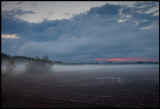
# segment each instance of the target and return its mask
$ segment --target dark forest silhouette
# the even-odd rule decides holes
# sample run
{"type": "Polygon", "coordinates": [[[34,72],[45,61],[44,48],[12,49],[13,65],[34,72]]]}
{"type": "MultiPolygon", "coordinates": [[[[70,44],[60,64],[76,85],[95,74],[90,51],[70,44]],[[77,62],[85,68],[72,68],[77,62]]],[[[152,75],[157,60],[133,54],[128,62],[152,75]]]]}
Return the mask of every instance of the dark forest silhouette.
{"type": "Polygon", "coordinates": [[[1,57],[2,61],[6,63],[6,69],[4,73],[2,74],[4,75],[13,73],[16,67],[16,63],[21,64],[21,63],[25,64],[25,69],[27,73],[48,73],[54,71],[52,70],[53,62],[49,60],[47,55],[45,55],[41,60],[37,55],[36,58],[32,57],[20,56],[12,56],[2,53],[1,52],[1,57]]]}

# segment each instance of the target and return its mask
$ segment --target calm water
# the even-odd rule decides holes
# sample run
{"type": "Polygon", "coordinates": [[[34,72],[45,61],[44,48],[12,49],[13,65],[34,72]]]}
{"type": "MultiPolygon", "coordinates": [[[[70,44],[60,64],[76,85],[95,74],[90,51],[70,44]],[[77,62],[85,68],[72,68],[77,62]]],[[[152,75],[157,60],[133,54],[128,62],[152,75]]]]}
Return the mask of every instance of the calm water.
{"type": "MultiPolygon", "coordinates": [[[[153,65],[149,64],[145,65],[140,64],[134,65],[53,65],[52,69],[54,70],[50,73],[45,72],[43,73],[26,72],[25,69],[24,64],[16,64],[16,68],[12,74],[8,74],[2,77],[2,106],[5,107],[54,107],[52,108],[66,107],[70,108],[71,107],[122,107],[120,108],[127,107],[159,107],[159,65],[153,65]]],[[[6,69],[3,64],[2,73],[6,73],[5,71],[6,69]]]]}

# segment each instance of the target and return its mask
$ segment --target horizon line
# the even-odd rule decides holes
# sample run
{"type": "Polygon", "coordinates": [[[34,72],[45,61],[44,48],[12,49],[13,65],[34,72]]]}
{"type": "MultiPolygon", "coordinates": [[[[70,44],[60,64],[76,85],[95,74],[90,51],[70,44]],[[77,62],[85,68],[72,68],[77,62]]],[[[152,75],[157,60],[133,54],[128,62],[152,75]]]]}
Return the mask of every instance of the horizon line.
{"type": "Polygon", "coordinates": [[[97,61],[112,61],[116,62],[114,61],[119,62],[131,62],[140,61],[145,62],[149,61],[158,62],[156,58],[108,58],[106,59],[94,59],[97,61]]]}

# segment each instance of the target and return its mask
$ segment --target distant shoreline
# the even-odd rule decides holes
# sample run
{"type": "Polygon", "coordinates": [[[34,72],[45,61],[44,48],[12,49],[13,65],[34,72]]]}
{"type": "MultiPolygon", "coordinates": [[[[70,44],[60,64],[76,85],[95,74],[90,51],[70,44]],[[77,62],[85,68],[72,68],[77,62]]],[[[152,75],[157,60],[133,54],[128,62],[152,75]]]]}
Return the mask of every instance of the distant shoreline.
{"type": "Polygon", "coordinates": [[[158,66],[159,62],[127,62],[115,63],[117,62],[109,63],[111,62],[107,63],[108,62],[104,63],[69,63],[65,62],[67,63],[55,63],[53,64],[60,65],[128,65],[141,64],[157,64],[158,66]]]}

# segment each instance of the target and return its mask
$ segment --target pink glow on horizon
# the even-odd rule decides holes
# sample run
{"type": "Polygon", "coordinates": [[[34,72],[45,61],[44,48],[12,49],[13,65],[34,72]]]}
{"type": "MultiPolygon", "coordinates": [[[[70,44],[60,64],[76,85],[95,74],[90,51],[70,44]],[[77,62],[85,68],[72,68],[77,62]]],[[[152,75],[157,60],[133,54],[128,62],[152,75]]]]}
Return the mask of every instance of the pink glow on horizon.
{"type": "Polygon", "coordinates": [[[157,59],[155,58],[110,58],[108,59],[95,59],[98,61],[152,61],[157,62],[157,59]]]}

